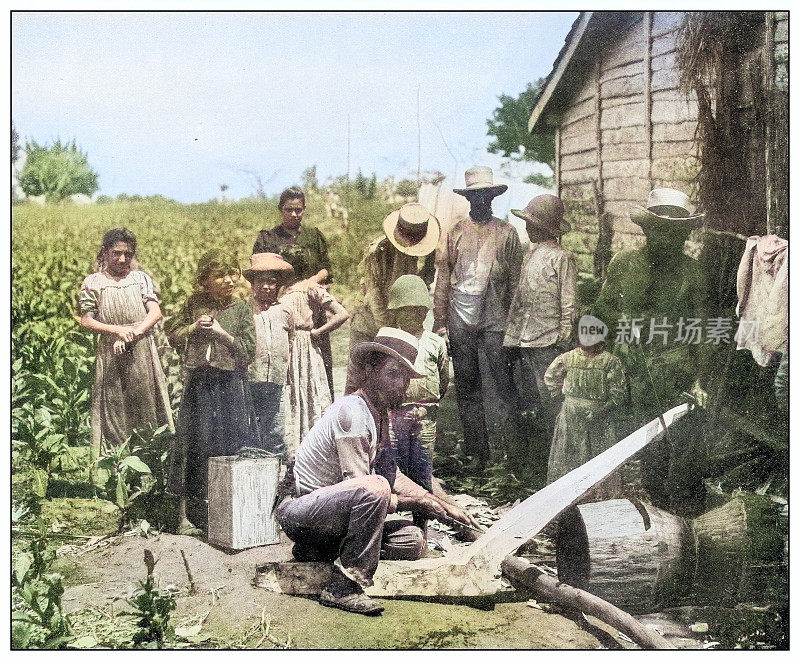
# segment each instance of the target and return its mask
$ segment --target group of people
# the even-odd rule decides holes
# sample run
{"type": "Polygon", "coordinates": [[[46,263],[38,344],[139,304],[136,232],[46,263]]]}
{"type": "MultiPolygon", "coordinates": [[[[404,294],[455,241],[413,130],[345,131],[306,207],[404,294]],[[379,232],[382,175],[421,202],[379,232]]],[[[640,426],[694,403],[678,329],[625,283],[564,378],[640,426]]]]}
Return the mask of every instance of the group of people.
{"type": "Polygon", "coordinates": [[[104,235],[96,272],[85,279],[80,296],[81,324],[100,335],[92,407],[92,443],[121,444],[135,427],[168,425],[177,432],[171,477],[172,490],[180,496],[180,533],[199,534],[192,514],[205,502],[208,459],[255,447],[286,458],[289,493],[276,510],[281,527],[294,542],[294,558],[334,560],[333,578],[320,597],[325,604],[364,614],[378,614],[383,608],[364,594],[381,558],[417,559],[424,553],[426,521],[433,518],[470,528],[477,524],[444,490],[431,471],[438,405],[447,390],[449,361],[452,356],[457,403],[464,433],[463,454],[477,466],[512,455],[526,417],[543,420],[553,434],[547,478],[551,482],[613,443],[613,409],[623,404],[628,393],[620,361],[605,350],[602,339],[575,345],[575,260],[558,242],[568,228],[560,198],[542,194],[514,214],[525,220],[531,244],[526,252],[510,222],[492,216],[491,201],[508,187],[494,184],[490,167],[467,169],[464,188],[454,190],[469,201],[470,213],[445,229],[422,204],[408,203],[383,220],[383,236],[365,250],[363,286],[350,323],[350,348],[345,395],[334,401],[329,334],[351,316],[328,290],[334,276],[323,234],[302,222],[306,196],[294,187],[279,196],[280,226],[259,232],[247,270],[241,271],[235,257],[221,249],[207,252],[198,263],[194,291],[179,312],[164,323],[167,338],[182,357],[186,378],[176,426],[173,422],[165,379],[154,338],[161,316],[158,287],[136,264],[136,238],[126,229],[112,229],[104,235]],[[490,391],[495,393],[502,420],[502,445],[490,444],[485,403],[490,391]],[[241,275],[251,284],[251,301],[236,296],[241,275]],[[410,510],[414,519],[385,521],[387,513],[410,510]],[[556,419],[555,403],[562,393],[566,397],[556,419]]]}

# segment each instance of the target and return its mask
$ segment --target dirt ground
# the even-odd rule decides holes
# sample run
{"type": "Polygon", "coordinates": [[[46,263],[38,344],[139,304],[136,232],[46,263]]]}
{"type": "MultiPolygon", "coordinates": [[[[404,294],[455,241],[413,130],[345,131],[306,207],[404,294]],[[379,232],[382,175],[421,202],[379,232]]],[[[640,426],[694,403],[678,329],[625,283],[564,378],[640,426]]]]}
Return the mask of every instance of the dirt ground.
{"type": "MultiPolygon", "coordinates": [[[[314,599],[277,594],[251,586],[257,563],[290,559],[291,544],[282,535],[282,543],[229,554],[195,538],[162,533],[152,537],[120,536],[89,552],[63,553],[59,561],[67,576],[63,602],[67,613],[90,607],[108,613],[129,610],[124,600],[145,576],[143,551],[150,548],[157,560],[155,571],[162,587],[174,586],[178,592],[174,623],[195,623],[207,613],[201,631],[215,640],[236,641],[265,617],[270,618],[269,638],[260,641],[256,635],[248,646],[275,647],[283,644],[295,648],[379,648],[465,648],[592,649],[608,645],[566,617],[528,606],[526,597],[520,594],[515,600],[479,606],[382,598],[385,610],[382,616],[369,618],[321,606],[314,599]],[[196,593],[190,594],[190,581],[181,554],[181,549],[186,557],[196,593]]],[[[606,627],[606,637],[617,633],[606,627]]]]}

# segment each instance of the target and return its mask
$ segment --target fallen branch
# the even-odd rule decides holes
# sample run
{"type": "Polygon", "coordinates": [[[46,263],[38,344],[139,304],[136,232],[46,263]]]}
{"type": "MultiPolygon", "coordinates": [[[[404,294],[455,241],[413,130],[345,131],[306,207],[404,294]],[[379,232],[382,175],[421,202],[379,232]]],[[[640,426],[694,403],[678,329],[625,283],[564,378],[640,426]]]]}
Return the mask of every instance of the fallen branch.
{"type": "Polygon", "coordinates": [[[560,582],[555,578],[547,575],[526,560],[516,556],[507,556],[502,563],[502,570],[508,577],[536,593],[538,597],[563,606],[578,609],[583,612],[589,614],[614,627],[641,647],[647,649],[676,649],[657,632],[647,628],[629,614],[606,601],[590,593],[560,582]]]}
{"type": "Polygon", "coordinates": [[[183,549],[180,549],[180,551],[187,576],[190,584],[189,595],[192,595],[196,593],[196,586],[190,568],[187,558],[183,549]]]}

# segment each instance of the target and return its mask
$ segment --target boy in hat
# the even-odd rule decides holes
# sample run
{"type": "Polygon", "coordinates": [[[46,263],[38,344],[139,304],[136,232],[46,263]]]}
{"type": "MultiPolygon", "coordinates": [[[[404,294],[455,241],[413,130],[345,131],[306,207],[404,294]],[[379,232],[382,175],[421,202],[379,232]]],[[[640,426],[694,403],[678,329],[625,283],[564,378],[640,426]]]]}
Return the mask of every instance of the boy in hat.
{"type": "MultiPolygon", "coordinates": [[[[384,236],[374,241],[366,248],[363,259],[364,275],[361,297],[355,307],[350,325],[350,346],[373,339],[379,328],[389,325],[388,302],[389,290],[397,278],[405,274],[418,275],[424,265],[425,258],[434,251],[439,241],[440,233],[439,221],[421,204],[409,203],[388,215],[383,222],[384,236]]],[[[358,386],[359,375],[354,371],[354,365],[349,363],[345,395],[353,392],[358,386]]]]}
{"type": "Polygon", "coordinates": [[[293,554],[297,560],[333,560],[332,578],[320,595],[321,604],[367,615],[378,615],[384,608],[364,593],[364,588],[370,586],[380,558],[413,560],[421,557],[425,547],[422,531],[408,520],[386,521],[386,514],[398,511],[408,511],[443,520],[453,518],[470,526],[470,520],[460,509],[440,500],[397,470],[385,475],[376,474],[376,461],[380,449],[390,444],[388,411],[401,405],[411,378],[421,376],[414,368],[418,343],[414,336],[397,329],[382,327],[373,341],[360,343],[351,348],[351,359],[363,369],[366,379],[357,391],[336,400],[308,433],[296,452],[294,470],[297,498],[283,501],[277,509],[278,519],[284,531],[295,543],[293,554]]]}
{"type": "Polygon", "coordinates": [[[256,351],[254,360],[248,367],[248,380],[259,429],[262,448],[275,454],[285,454],[283,392],[286,382],[290,348],[290,336],[293,326],[290,310],[278,302],[281,294],[291,282],[294,271],[292,266],[279,255],[274,253],[256,253],[251,256],[250,268],[243,273],[252,286],[254,302],[254,320],[256,331],[256,351]]]}
{"type": "Polygon", "coordinates": [[[517,232],[508,222],[492,216],[492,199],[508,190],[506,185],[494,185],[492,169],[485,167],[472,167],[465,172],[465,188],[453,191],[467,198],[470,204],[470,215],[455,222],[447,232],[446,238],[436,257],[437,274],[434,296],[434,331],[448,337],[455,375],[456,397],[464,433],[464,455],[473,458],[476,468],[482,468],[489,457],[489,441],[483,400],[488,394],[481,378],[479,355],[483,351],[500,403],[501,425],[503,429],[503,448],[497,453],[500,458],[516,436],[517,395],[507,354],[503,346],[505,327],[512,296],[519,278],[522,252],[517,232]]]}
{"type": "Polygon", "coordinates": [[[549,365],[570,343],[575,315],[575,290],[576,268],[574,258],[560,246],[559,239],[563,233],[570,231],[570,225],[563,219],[564,207],[561,199],[553,195],[539,195],[531,200],[524,210],[512,209],[512,213],[526,222],[526,227],[531,243],[523,259],[520,279],[511,303],[503,346],[516,349],[521,378],[520,405],[524,412],[539,412],[550,435],[555,414],[543,377],[549,365]]]}

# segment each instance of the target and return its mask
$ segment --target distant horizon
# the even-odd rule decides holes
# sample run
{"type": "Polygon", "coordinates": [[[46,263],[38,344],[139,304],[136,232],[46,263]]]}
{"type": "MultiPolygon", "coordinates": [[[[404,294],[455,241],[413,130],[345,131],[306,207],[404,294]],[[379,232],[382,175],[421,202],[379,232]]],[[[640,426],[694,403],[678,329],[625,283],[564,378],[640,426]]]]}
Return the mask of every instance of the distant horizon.
{"type": "Polygon", "coordinates": [[[319,183],[347,174],[349,121],[349,175],[416,179],[418,158],[417,93],[420,99],[421,170],[456,176],[475,163],[500,168],[507,159],[487,152],[486,124],[503,93],[516,97],[527,85],[548,74],[577,13],[547,12],[448,13],[422,12],[343,13],[339,12],[165,12],[14,12],[11,17],[12,49],[11,116],[23,146],[28,138],[47,144],[58,138],[76,142],[99,175],[100,195],[162,195],[188,204],[220,198],[220,185],[227,185],[226,198],[233,200],[254,196],[260,176],[266,195],[273,196],[289,185],[298,184],[303,170],[316,164],[319,183]]]}

